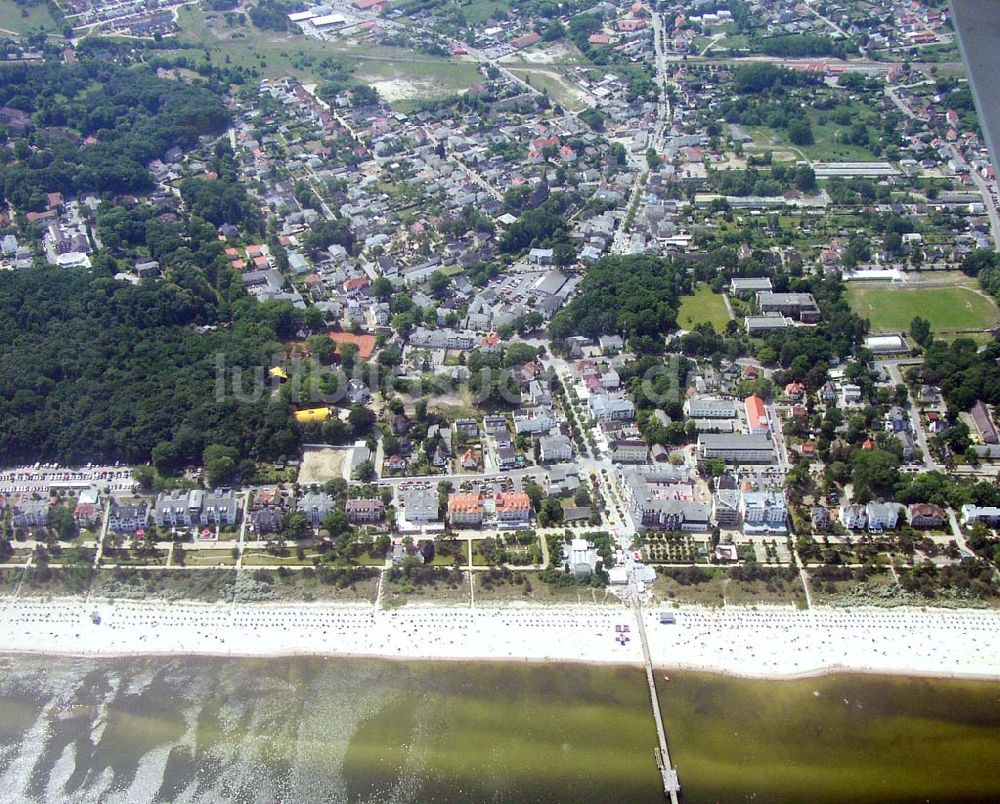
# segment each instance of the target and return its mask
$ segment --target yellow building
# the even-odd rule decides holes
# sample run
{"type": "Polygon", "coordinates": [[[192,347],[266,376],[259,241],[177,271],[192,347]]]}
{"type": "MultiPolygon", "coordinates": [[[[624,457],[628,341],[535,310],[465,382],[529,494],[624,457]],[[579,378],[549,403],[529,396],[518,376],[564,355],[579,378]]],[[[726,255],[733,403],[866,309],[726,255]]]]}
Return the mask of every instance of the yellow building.
{"type": "Polygon", "coordinates": [[[294,416],[295,420],[300,423],[321,422],[325,421],[331,414],[331,408],[327,407],[320,407],[318,408],[305,409],[294,412],[294,416]]]}

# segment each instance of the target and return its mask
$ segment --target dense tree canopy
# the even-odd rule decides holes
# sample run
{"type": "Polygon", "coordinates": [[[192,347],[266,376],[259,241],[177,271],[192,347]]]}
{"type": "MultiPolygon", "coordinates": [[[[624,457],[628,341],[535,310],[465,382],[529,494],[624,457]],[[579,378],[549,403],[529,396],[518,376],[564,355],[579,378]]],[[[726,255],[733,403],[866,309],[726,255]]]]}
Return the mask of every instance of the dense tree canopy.
{"type": "Polygon", "coordinates": [[[648,256],[607,256],[593,266],[581,282],[578,293],[566,308],[555,317],[551,325],[551,335],[558,340],[577,334],[592,337],[608,333],[618,334],[624,330],[630,335],[654,335],[668,332],[675,327],[680,295],[685,291],[685,270],[667,260],[648,256]]]}
{"type": "Polygon", "coordinates": [[[230,326],[199,335],[192,325],[217,321],[217,304],[189,288],[184,278],[136,286],[82,272],[49,269],[6,274],[0,299],[0,462],[7,464],[39,460],[57,460],[69,463],[109,460],[140,462],[148,460],[158,445],[161,462],[169,468],[200,460],[207,445],[231,447],[242,457],[271,458],[297,451],[298,441],[287,404],[264,395],[257,401],[238,400],[227,383],[224,394],[216,394],[217,363],[252,374],[253,367],[266,366],[277,335],[278,311],[244,298],[236,302],[237,313],[230,326]]]}
{"type": "Polygon", "coordinates": [[[0,106],[32,114],[32,121],[23,138],[15,140],[15,148],[0,155],[0,188],[5,198],[24,211],[44,208],[46,192],[135,192],[147,189],[153,184],[145,166],[174,146],[188,147],[196,143],[198,136],[222,132],[230,118],[222,102],[205,87],[157,78],[148,68],[130,69],[91,60],[72,65],[0,66],[0,106]]]}
{"type": "Polygon", "coordinates": [[[1000,404],[1000,374],[997,370],[997,361],[1000,357],[1000,342],[992,341],[983,352],[978,352],[976,343],[970,339],[959,338],[949,344],[942,341],[935,341],[926,349],[924,365],[913,370],[916,376],[928,383],[939,385],[950,406],[967,411],[979,400],[992,404],[1000,404]]]}

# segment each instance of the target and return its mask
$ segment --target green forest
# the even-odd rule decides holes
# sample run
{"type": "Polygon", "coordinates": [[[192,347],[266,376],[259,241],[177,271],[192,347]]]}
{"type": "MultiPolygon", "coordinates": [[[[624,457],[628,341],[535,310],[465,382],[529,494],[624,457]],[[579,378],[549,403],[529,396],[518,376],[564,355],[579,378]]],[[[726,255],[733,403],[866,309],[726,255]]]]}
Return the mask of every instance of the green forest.
{"type": "MultiPolygon", "coordinates": [[[[171,472],[201,461],[206,450],[230,448],[241,461],[269,460],[297,453],[299,438],[286,397],[234,395],[229,384],[217,391],[217,366],[249,376],[268,367],[282,340],[296,334],[307,317],[286,303],[259,304],[248,296],[225,256],[214,223],[238,223],[245,231],[262,233],[262,222],[239,181],[228,142],[219,142],[210,161],[220,181],[189,180],[180,187],[193,212],[179,220],[147,205],[104,199],[97,211],[97,230],[106,250],[94,254],[92,272],[40,268],[4,274],[0,303],[0,462],[7,464],[45,460],[71,464],[104,461],[140,463],[154,459],[160,471],[171,472]],[[136,258],[158,260],[164,279],[133,285],[112,278],[136,258]]],[[[25,113],[29,117],[8,113],[5,119],[18,123],[11,148],[0,159],[0,190],[20,211],[45,207],[45,192],[134,192],[152,186],[145,164],[175,146],[192,147],[201,135],[221,133],[230,119],[222,101],[206,87],[159,79],[146,67],[127,69],[89,59],[77,64],[0,68],[0,107],[25,113]]]]}
{"type": "Polygon", "coordinates": [[[605,256],[588,271],[579,287],[579,292],[565,308],[556,315],[550,326],[550,333],[555,341],[576,334],[594,337],[603,334],[617,334],[625,330],[631,335],[649,335],[664,334],[675,328],[680,296],[689,290],[690,281],[683,268],[663,259],[647,256],[605,256]]]}
{"type": "Polygon", "coordinates": [[[0,107],[30,114],[27,130],[7,131],[14,136],[14,148],[0,152],[0,193],[22,211],[44,209],[46,192],[99,192],[133,193],[151,188],[153,182],[145,166],[174,146],[188,147],[195,144],[199,136],[223,132],[230,119],[223,102],[205,87],[157,78],[148,68],[130,69],[89,59],[76,65],[10,66],[0,67],[0,107]]]}
{"type": "Polygon", "coordinates": [[[102,461],[146,462],[159,442],[169,443],[167,466],[200,460],[205,447],[217,443],[235,448],[241,457],[265,459],[294,454],[299,446],[287,403],[280,401],[239,402],[229,394],[217,401],[215,392],[217,359],[232,367],[267,366],[278,336],[275,325],[281,313],[244,297],[233,304],[233,324],[201,334],[191,325],[216,321],[217,306],[203,297],[183,278],[135,286],[80,271],[48,269],[6,274],[0,301],[0,462],[7,464],[48,459],[71,464],[102,461]]]}

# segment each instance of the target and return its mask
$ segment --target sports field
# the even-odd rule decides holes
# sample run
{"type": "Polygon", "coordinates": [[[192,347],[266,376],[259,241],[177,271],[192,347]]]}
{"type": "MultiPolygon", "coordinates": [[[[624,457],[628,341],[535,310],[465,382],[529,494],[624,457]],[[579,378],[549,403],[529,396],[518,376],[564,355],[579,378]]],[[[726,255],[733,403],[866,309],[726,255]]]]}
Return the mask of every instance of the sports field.
{"type": "Polygon", "coordinates": [[[694,328],[697,324],[711,323],[717,333],[721,334],[730,320],[729,314],[722,294],[713,293],[709,285],[705,283],[701,283],[696,286],[694,295],[682,297],[678,317],[678,324],[681,329],[689,330],[694,328]]]}
{"type": "Polygon", "coordinates": [[[981,330],[1000,324],[1000,311],[991,299],[969,288],[957,286],[945,287],[908,287],[881,285],[866,283],[848,283],[847,297],[853,311],[871,322],[872,331],[896,331],[907,330],[915,315],[928,319],[934,331],[981,330]]]}

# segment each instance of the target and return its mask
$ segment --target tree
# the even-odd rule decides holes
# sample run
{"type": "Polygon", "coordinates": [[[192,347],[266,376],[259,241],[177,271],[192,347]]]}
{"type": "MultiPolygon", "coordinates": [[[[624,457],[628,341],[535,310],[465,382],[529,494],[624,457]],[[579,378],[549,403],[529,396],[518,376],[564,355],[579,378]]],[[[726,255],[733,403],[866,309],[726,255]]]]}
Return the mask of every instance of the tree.
{"type": "Polygon", "coordinates": [[[929,321],[919,316],[912,318],[909,331],[912,338],[921,345],[926,346],[929,342],[931,338],[931,325],[929,321]]]}
{"type": "Polygon", "coordinates": [[[391,280],[383,276],[375,278],[370,288],[370,291],[372,296],[381,300],[387,300],[394,294],[394,287],[391,280]]]}
{"type": "Polygon", "coordinates": [[[558,524],[563,521],[564,511],[558,499],[548,498],[542,500],[540,509],[538,513],[538,523],[540,527],[551,527],[558,524]]]}
{"type": "Polygon", "coordinates": [[[329,365],[333,360],[337,347],[336,343],[327,335],[323,334],[311,335],[306,339],[306,347],[309,353],[310,357],[314,358],[324,365],[329,365]]]}
{"type": "Polygon", "coordinates": [[[281,527],[281,532],[284,538],[293,541],[298,541],[308,537],[310,530],[310,526],[307,518],[304,512],[296,510],[288,513],[285,517],[281,527]]]}
{"type": "Polygon", "coordinates": [[[814,136],[810,125],[807,120],[794,120],[788,124],[788,131],[789,141],[793,144],[799,146],[806,146],[814,144],[814,136]]]}
{"type": "Polygon", "coordinates": [[[854,452],[851,461],[852,469],[851,476],[855,500],[860,503],[868,502],[875,497],[891,497],[895,487],[899,480],[899,458],[894,454],[885,450],[877,449],[867,450],[859,449],[854,452]]]}
{"type": "Polygon", "coordinates": [[[238,466],[237,460],[239,454],[237,449],[219,444],[213,444],[206,448],[203,454],[203,464],[206,483],[210,488],[231,483],[235,478],[238,466]]]}
{"type": "Polygon", "coordinates": [[[816,190],[817,186],[815,172],[811,166],[803,164],[797,167],[795,173],[795,185],[797,189],[803,192],[811,192],[816,190]]]}
{"type": "Polygon", "coordinates": [[[451,281],[449,277],[440,271],[434,271],[431,275],[428,281],[429,294],[436,298],[443,299],[446,294],[451,281]]]}
{"type": "Polygon", "coordinates": [[[153,468],[149,466],[138,466],[133,472],[133,477],[143,491],[148,492],[152,490],[155,480],[155,472],[153,468]]]}
{"type": "Polygon", "coordinates": [[[356,437],[364,436],[371,432],[376,420],[375,414],[370,410],[361,405],[356,404],[351,406],[348,416],[348,421],[356,437]]]}
{"type": "Polygon", "coordinates": [[[352,532],[352,527],[345,511],[341,509],[332,512],[325,517],[322,523],[322,527],[329,532],[330,536],[333,540],[341,540],[352,532]]]}

